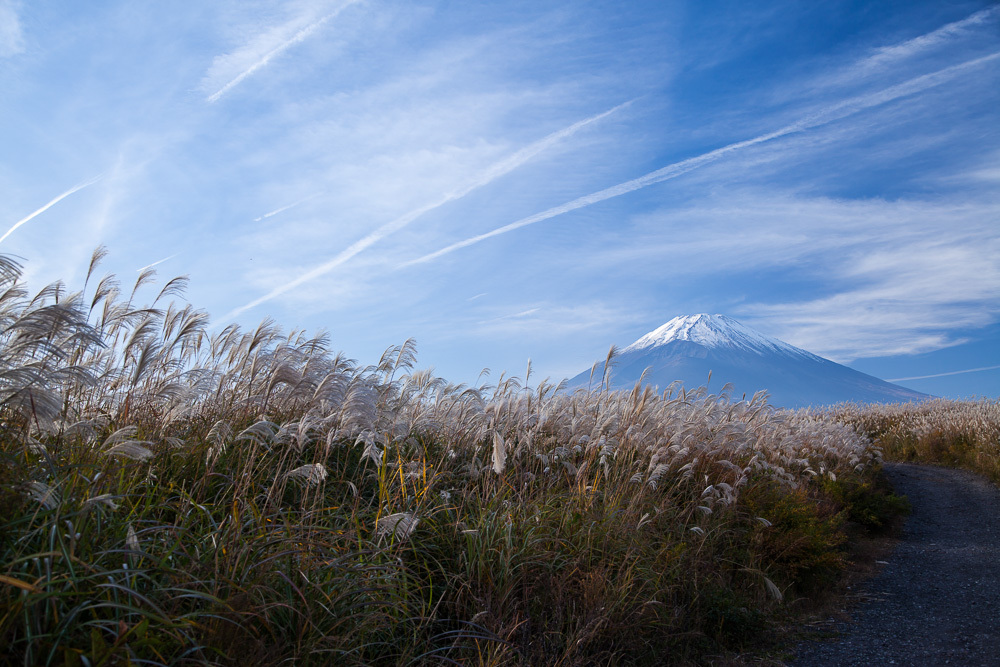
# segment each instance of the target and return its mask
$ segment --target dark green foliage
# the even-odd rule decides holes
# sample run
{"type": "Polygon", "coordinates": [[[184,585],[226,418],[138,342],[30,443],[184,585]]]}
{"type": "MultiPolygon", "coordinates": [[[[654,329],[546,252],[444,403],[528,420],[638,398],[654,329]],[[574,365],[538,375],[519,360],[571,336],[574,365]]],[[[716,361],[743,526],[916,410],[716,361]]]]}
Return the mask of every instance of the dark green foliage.
{"type": "Polygon", "coordinates": [[[822,491],[836,503],[846,508],[846,515],[849,520],[863,526],[866,530],[876,533],[884,533],[894,525],[899,519],[910,511],[910,504],[906,497],[894,494],[882,475],[873,474],[864,477],[852,476],[835,480],[824,478],[819,483],[822,491]]]}

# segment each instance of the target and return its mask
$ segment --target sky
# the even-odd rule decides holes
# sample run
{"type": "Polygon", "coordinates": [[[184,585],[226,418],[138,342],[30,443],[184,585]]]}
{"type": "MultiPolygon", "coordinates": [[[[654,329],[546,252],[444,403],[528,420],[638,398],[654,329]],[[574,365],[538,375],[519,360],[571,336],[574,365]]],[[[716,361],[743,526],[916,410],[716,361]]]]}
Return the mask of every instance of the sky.
{"type": "Polygon", "coordinates": [[[110,251],[102,266],[128,286],[144,267],[155,267],[161,284],[177,275],[190,276],[187,300],[210,313],[216,331],[232,321],[249,328],[270,317],[286,330],[327,331],[333,348],[364,364],[375,363],[385,348],[414,338],[420,364],[452,382],[477,383],[484,369],[523,377],[530,358],[534,379],[569,377],[677,315],[717,312],[817,354],[914,389],[947,397],[1000,396],[1000,4],[980,1],[635,1],[235,0],[138,3],[127,0],[0,0],[0,252],[22,260],[29,288],[59,280],[79,290],[93,250],[102,243],[110,251]]]}

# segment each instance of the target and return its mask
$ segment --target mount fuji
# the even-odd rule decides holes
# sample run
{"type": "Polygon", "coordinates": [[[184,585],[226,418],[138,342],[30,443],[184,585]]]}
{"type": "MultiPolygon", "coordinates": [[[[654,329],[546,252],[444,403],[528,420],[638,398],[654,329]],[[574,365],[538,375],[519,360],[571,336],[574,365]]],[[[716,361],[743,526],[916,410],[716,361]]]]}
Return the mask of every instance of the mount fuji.
{"type": "MultiPolygon", "coordinates": [[[[611,387],[630,388],[642,377],[643,382],[663,389],[677,380],[689,389],[704,385],[711,378],[710,390],[717,391],[727,382],[734,386],[733,396],[750,396],[762,389],[767,391],[771,405],[790,408],[825,405],[842,402],[903,402],[927,399],[931,396],[880,380],[763,334],[724,315],[700,314],[675,318],[621,350],[611,363],[611,387]]],[[[572,389],[600,383],[604,370],[604,361],[599,361],[594,368],[569,379],[568,388],[572,389]]]]}

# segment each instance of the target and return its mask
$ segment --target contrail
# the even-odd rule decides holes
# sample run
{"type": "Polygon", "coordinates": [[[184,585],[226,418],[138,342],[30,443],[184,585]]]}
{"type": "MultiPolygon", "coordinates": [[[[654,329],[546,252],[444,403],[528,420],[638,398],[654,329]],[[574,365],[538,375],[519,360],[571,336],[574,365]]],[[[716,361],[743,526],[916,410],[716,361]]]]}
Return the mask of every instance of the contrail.
{"type": "Polygon", "coordinates": [[[286,50],[290,47],[303,41],[328,21],[335,17],[350,5],[355,3],[359,0],[348,0],[339,8],[298,31],[293,36],[265,54],[259,59],[213,94],[207,97],[208,103],[214,103],[234,87],[263,67],[267,65],[269,61],[286,50]]]}
{"type": "Polygon", "coordinates": [[[101,179],[104,175],[100,175],[92,179],[77,185],[58,196],[50,201],[42,207],[15,223],[0,239],[0,244],[12,233],[21,226],[33,219],[67,197],[95,183],[101,179]]]}
{"type": "Polygon", "coordinates": [[[561,140],[573,134],[582,128],[606,117],[631,104],[633,100],[573,124],[525,147],[490,167],[472,181],[432,202],[409,212],[383,225],[342,251],[327,262],[276,288],[267,294],[227,313],[219,321],[228,321],[257,306],[327,273],[346,262],[375,243],[403,228],[419,217],[451,201],[456,200],[512,171],[561,140]]]}
{"type": "Polygon", "coordinates": [[[506,320],[526,317],[540,311],[540,308],[536,307],[520,312],[508,315],[505,315],[481,321],[477,324],[486,324],[506,320]]]}
{"type": "Polygon", "coordinates": [[[320,194],[317,193],[284,206],[262,215],[254,219],[255,223],[279,214],[318,196],[320,194]]]}
{"type": "Polygon", "coordinates": [[[994,365],[996,366],[991,366],[968,369],[935,374],[920,376],[897,378],[886,380],[888,382],[900,382],[904,381],[925,379],[942,377],[984,371],[1000,369],[1000,365],[994,365]]]}
{"type": "Polygon", "coordinates": [[[141,268],[137,269],[137,272],[142,272],[172,259],[178,256],[179,252],[154,262],[141,268]]]}
{"type": "Polygon", "coordinates": [[[914,78],[872,94],[851,98],[770,133],[722,147],[697,156],[674,163],[640,177],[573,200],[482,234],[457,242],[436,251],[402,264],[399,268],[428,262],[455,251],[508,232],[555,217],[559,215],[675,178],[716,160],[727,154],[792,134],[819,127],[850,116],[865,110],[933,87],[953,78],[964,71],[1000,57],[1000,51],[995,53],[914,78]]]}

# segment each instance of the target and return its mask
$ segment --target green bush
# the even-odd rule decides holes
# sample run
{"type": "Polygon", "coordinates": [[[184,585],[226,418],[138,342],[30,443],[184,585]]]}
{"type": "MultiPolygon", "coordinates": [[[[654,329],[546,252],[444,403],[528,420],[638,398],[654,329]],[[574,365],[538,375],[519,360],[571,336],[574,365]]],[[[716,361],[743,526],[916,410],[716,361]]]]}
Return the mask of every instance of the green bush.
{"type": "Polygon", "coordinates": [[[866,476],[850,476],[837,479],[823,478],[819,483],[824,494],[840,505],[846,508],[847,519],[876,534],[887,532],[899,519],[910,511],[910,503],[906,497],[895,495],[882,474],[871,474],[866,476]]]}

